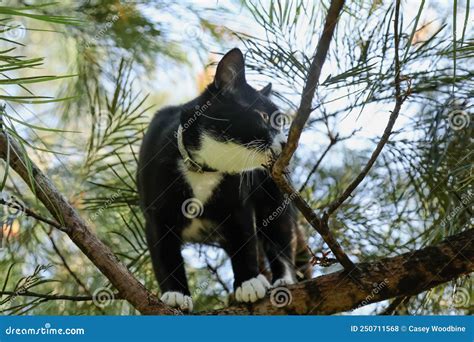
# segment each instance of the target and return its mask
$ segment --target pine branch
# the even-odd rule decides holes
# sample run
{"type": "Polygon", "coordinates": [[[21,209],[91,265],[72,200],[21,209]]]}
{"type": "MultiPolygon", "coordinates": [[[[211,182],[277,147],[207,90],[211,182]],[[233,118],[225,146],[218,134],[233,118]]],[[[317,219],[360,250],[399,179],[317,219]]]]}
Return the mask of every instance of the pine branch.
{"type": "MultiPolygon", "coordinates": [[[[22,206],[20,209],[25,215],[47,224],[60,230],[64,229],[63,228],[60,224],[54,221],[44,217],[43,216],[28,208],[22,206]]],[[[5,199],[0,199],[0,205],[8,206],[13,208],[18,209],[19,205],[20,204],[16,203],[3,200],[5,199]]]]}
{"type": "MultiPolygon", "coordinates": [[[[1,291],[0,295],[8,295],[14,297],[32,297],[44,299],[49,300],[65,300],[78,302],[83,301],[93,301],[95,298],[92,296],[79,296],[61,295],[57,295],[45,294],[29,291],[1,291]]],[[[123,299],[118,293],[112,296],[113,300],[123,299]]]]}
{"type": "Polygon", "coordinates": [[[88,289],[78,276],[72,269],[69,265],[66,259],[61,252],[57,246],[52,235],[52,231],[51,229],[47,235],[53,248],[53,249],[61,260],[62,264],[78,285],[82,288],[85,293],[90,294],[90,292],[88,289]]]}
{"type": "Polygon", "coordinates": [[[294,202],[303,215],[322,237],[340,263],[348,270],[353,269],[354,265],[345,253],[329,229],[327,223],[321,221],[308,204],[302,197],[293,187],[286,178],[284,172],[297,148],[302,131],[311,113],[312,107],[312,103],[323,65],[326,59],[330,44],[334,33],[335,27],[344,5],[344,0],[333,0],[328,10],[322,35],[317,46],[315,55],[313,59],[302,95],[300,105],[296,115],[291,125],[288,140],[281,154],[271,167],[272,177],[281,190],[294,198],[294,202]]]}
{"type": "Polygon", "coordinates": [[[407,96],[408,95],[402,95],[401,88],[401,82],[399,52],[399,19],[400,1],[397,0],[396,4],[394,24],[395,55],[394,59],[395,69],[395,104],[386,127],[381,138],[371,156],[361,172],[358,175],[346,189],[341,196],[340,196],[329,205],[324,215],[323,220],[327,220],[331,214],[339,208],[341,204],[350,197],[352,193],[365,178],[371,169],[391,135],[393,128],[401,109],[401,107],[407,96]]]}
{"type": "Polygon", "coordinates": [[[344,270],[319,277],[290,286],[287,293],[280,292],[281,298],[287,298],[286,305],[279,307],[271,303],[279,303],[277,290],[260,301],[250,305],[236,305],[220,310],[201,312],[197,314],[218,315],[326,315],[354,310],[363,306],[392,298],[410,296],[420,293],[474,271],[474,229],[470,229],[459,234],[451,236],[437,245],[389,258],[385,258],[371,263],[360,263],[356,265],[359,271],[352,274],[344,270]]]}
{"type": "Polygon", "coordinates": [[[66,200],[54,185],[30,159],[17,142],[2,129],[0,133],[0,155],[8,164],[26,183],[54,218],[59,222],[64,231],[102,273],[106,276],[122,297],[134,306],[141,314],[179,314],[178,310],[172,309],[162,303],[141,284],[133,275],[118,259],[113,253],[92,231],[78,213],[66,200]]]}

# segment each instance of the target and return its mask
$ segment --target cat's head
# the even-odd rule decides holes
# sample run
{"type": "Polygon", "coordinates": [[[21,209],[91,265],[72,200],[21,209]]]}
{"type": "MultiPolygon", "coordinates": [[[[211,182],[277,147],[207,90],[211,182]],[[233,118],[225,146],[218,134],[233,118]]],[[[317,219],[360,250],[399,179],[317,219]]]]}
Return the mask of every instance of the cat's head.
{"type": "Polygon", "coordinates": [[[281,115],[276,105],[270,100],[271,84],[260,90],[256,90],[246,82],[244,57],[239,49],[233,49],[226,54],[218,64],[214,80],[207,88],[204,93],[181,118],[181,124],[186,130],[184,137],[185,145],[192,159],[201,165],[221,172],[236,173],[260,168],[269,162],[270,158],[280,154],[286,139],[277,123],[275,116],[281,115]]]}

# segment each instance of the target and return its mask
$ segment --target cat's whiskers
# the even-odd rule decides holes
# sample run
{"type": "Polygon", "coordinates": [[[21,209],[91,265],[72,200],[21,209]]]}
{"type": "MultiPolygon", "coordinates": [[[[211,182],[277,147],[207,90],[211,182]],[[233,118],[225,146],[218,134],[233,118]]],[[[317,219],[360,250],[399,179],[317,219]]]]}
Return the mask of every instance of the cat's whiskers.
{"type": "MultiPolygon", "coordinates": [[[[257,158],[259,154],[263,153],[265,154],[266,147],[264,141],[262,140],[256,140],[249,143],[245,144],[251,151],[248,158],[247,158],[246,162],[248,166],[253,166],[254,164],[255,159],[257,158]],[[251,158],[250,164],[249,162],[248,164],[248,159],[250,159],[251,158]]],[[[248,176],[249,185],[254,183],[253,182],[253,172],[249,178],[248,176]]]]}
{"type": "Polygon", "coordinates": [[[255,160],[258,156],[259,151],[256,149],[252,149],[251,152],[247,158],[246,163],[246,164],[249,168],[254,165],[254,162],[255,160]],[[250,158],[250,164],[248,161],[250,158]]]}
{"type": "MultiPolygon", "coordinates": [[[[255,165],[254,161],[258,158],[258,154],[264,151],[262,150],[264,149],[260,149],[261,146],[265,146],[263,140],[257,140],[244,144],[241,145],[251,152],[245,157],[245,161],[244,164],[246,169],[251,169],[255,165]]],[[[240,146],[238,145],[231,148],[230,152],[234,150],[240,150],[240,146]]],[[[245,177],[245,172],[249,171],[247,170],[243,170],[239,173],[245,177]]],[[[239,155],[233,155],[229,161],[230,161],[234,159],[239,155]]],[[[231,142],[235,139],[230,139],[229,142],[231,142]]],[[[240,185],[241,187],[242,182],[241,180],[240,185]]]]}

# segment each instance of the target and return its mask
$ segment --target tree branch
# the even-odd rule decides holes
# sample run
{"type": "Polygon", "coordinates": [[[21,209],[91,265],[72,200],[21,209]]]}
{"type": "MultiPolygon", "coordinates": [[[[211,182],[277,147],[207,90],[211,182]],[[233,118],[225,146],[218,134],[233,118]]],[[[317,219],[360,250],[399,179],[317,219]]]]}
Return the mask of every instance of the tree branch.
{"type": "Polygon", "coordinates": [[[32,210],[26,207],[23,207],[19,208],[19,204],[21,207],[21,204],[14,202],[5,201],[4,199],[0,199],[0,205],[8,206],[22,211],[26,216],[31,217],[37,220],[47,224],[60,230],[64,229],[63,228],[60,224],[54,221],[44,217],[32,210]]]}
{"type": "Polygon", "coordinates": [[[344,4],[344,0],[333,0],[330,5],[326,18],[323,32],[317,46],[315,55],[312,61],[306,83],[304,87],[299,108],[290,128],[289,136],[287,142],[281,154],[271,167],[272,177],[281,190],[291,196],[295,204],[306,219],[321,236],[341,264],[348,270],[353,269],[354,265],[330,231],[327,224],[324,224],[302,197],[293,187],[286,178],[284,172],[296,150],[303,129],[311,113],[312,103],[323,65],[326,59],[335,28],[337,22],[344,4]]]}
{"type": "Polygon", "coordinates": [[[401,70],[399,58],[399,20],[400,0],[397,0],[396,3],[394,23],[394,46],[395,84],[395,104],[386,127],[381,138],[367,163],[358,175],[345,190],[341,196],[340,196],[329,205],[325,213],[323,220],[328,218],[333,212],[337,210],[340,206],[352,193],[367,175],[377,159],[388,140],[392,132],[392,130],[397,119],[403,103],[407,96],[402,95],[401,88],[401,76],[400,74],[401,70]]]}
{"type": "Polygon", "coordinates": [[[61,260],[63,265],[76,282],[84,291],[86,293],[90,295],[91,294],[87,287],[85,285],[76,274],[69,265],[66,259],[62,254],[58,247],[57,246],[51,233],[52,233],[52,228],[47,235],[51,243],[54,250],[61,260]]]}
{"type": "Polygon", "coordinates": [[[363,272],[355,272],[355,277],[350,277],[347,271],[341,271],[318,277],[289,287],[292,299],[290,303],[283,307],[274,306],[271,299],[272,293],[260,301],[251,305],[237,305],[220,310],[197,313],[212,315],[279,315],[283,314],[316,315],[325,315],[348,311],[373,303],[396,297],[412,296],[449,281],[474,271],[474,229],[470,229],[459,234],[449,237],[437,245],[428,247],[394,257],[386,258],[370,263],[358,263],[357,268],[363,272]]]}
{"type": "Polygon", "coordinates": [[[306,83],[304,87],[299,108],[290,128],[288,141],[278,159],[273,166],[273,174],[275,178],[280,179],[284,171],[297,148],[299,139],[303,129],[311,113],[311,106],[319,80],[322,68],[326,58],[336,25],[344,4],[344,0],[332,0],[325,21],[323,32],[317,46],[315,55],[312,61],[306,83]]]}
{"type": "Polygon", "coordinates": [[[2,129],[0,133],[0,156],[26,183],[52,215],[61,225],[62,229],[111,283],[118,291],[121,297],[125,299],[136,309],[143,314],[180,314],[180,310],[175,310],[167,306],[145,288],[120,261],[109,248],[91,230],[77,212],[67,201],[51,182],[29,158],[23,148],[2,129]]]}
{"type": "Polygon", "coordinates": [[[329,134],[330,142],[317,161],[308,174],[305,181],[304,182],[301,186],[298,192],[302,192],[307,185],[312,176],[316,171],[319,167],[322,161],[331,148],[339,141],[339,138],[337,134],[335,138],[330,135],[329,134]]]}

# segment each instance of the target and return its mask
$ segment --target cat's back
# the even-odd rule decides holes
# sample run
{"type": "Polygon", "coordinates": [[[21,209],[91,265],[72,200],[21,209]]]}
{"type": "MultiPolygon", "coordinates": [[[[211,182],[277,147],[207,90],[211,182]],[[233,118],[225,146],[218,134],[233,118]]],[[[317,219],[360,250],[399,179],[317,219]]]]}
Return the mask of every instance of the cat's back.
{"type": "Polygon", "coordinates": [[[176,176],[175,166],[178,155],[176,144],[176,134],[180,119],[181,107],[174,106],[164,108],[157,112],[151,122],[144,136],[139,154],[137,174],[137,181],[140,194],[140,199],[143,205],[154,200],[162,189],[165,188],[172,178],[176,176]]]}
{"type": "Polygon", "coordinates": [[[153,118],[145,134],[142,144],[141,151],[144,152],[161,149],[168,143],[172,143],[178,127],[180,118],[181,107],[177,106],[172,106],[170,107],[166,107],[158,111],[153,118]]]}

